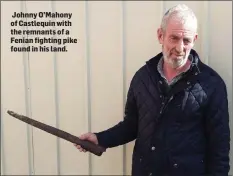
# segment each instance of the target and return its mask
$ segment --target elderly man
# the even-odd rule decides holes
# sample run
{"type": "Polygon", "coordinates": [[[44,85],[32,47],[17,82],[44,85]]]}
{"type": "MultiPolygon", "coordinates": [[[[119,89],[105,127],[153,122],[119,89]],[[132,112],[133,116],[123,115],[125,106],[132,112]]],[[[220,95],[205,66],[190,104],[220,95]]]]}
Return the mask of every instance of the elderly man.
{"type": "MultiPolygon", "coordinates": [[[[148,175],[163,176],[227,176],[229,171],[229,158],[230,138],[228,106],[227,93],[225,84],[223,80],[213,69],[202,63],[196,51],[192,49],[197,38],[197,20],[191,9],[184,5],[177,5],[167,11],[162,20],[161,27],[157,30],[158,39],[162,47],[162,52],[148,61],[143,67],[139,69],[133,77],[129,88],[125,110],[125,116],[124,120],[110,129],[97,133],[87,133],[80,136],[80,138],[91,141],[106,148],[115,147],[127,143],[136,139],[134,149],[132,163],[132,176],[144,176],[148,175]]],[[[75,146],[81,151],[86,151],[79,146],[75,146]]]]}

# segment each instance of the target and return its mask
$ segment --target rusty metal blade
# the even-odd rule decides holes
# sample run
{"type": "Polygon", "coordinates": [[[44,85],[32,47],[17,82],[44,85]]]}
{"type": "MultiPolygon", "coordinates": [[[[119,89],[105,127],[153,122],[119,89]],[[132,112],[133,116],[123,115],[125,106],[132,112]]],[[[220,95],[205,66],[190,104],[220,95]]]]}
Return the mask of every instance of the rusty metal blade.
{"type": "Polygon", "coordinates": [[[101,156],[103,152],[107,151],[106,150],[106,149],[102,147],[91,142],[82,140],[75,136],[62,130],[56,128],[51,126],[35,120],[23,115],[18,114],[13,111],[8,110],[7,113],[15,118],[33,126],[58,137],[76,144],[81,146],[86,150],[98,156],[101,156]]]}

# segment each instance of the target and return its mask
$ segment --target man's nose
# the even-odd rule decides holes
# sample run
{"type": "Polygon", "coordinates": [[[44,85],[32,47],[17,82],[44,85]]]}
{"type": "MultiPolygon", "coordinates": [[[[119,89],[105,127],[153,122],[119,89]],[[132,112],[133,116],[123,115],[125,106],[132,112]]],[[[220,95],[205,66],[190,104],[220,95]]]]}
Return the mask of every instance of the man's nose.
{"type": "Polygon", "coordinates": [[[182,53],[184,49],[184,45],[183,41],[179,41],[181,42],[177,43],[176,47],[176,51],[179,53],[182,53]]]}

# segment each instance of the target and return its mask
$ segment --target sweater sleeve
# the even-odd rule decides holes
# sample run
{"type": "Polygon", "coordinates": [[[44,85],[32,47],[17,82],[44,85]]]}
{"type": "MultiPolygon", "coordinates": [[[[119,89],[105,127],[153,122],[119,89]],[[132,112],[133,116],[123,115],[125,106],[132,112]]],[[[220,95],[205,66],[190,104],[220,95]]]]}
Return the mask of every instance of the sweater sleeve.
{"type": "Polygon", "coordinates": [[[227,92],[226,87],[224,82],[222,81],[220,84],[216,85],[215,90],[212,94],[207,108],[206,111],[206,123],[207,137],[208,142],[207,145],[207,173],[211,175],[220,176],[227,176],[230,168],[229,163],[230,138],[229,120],[228,105],[227,92]]]}

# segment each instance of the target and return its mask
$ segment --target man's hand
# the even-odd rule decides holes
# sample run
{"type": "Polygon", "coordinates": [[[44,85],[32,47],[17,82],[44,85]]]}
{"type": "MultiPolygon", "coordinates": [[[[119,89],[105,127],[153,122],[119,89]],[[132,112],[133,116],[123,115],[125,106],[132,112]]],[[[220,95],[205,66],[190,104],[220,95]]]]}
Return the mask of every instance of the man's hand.
{"type": "MultiPolygon", "coordinates": [[[[98,144],[98,140],[96,135],[93,133],[89,133],[91,132],[83,134],[82,135],[78,137],[82,140],[86,140],[91,142],[95,144],[98,144]]],[[[87,151],[80,146],[81,145],[74,144],[75,147],[81,152],[85,152],[87,151]]]]}

